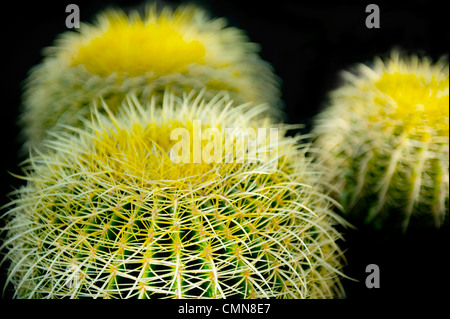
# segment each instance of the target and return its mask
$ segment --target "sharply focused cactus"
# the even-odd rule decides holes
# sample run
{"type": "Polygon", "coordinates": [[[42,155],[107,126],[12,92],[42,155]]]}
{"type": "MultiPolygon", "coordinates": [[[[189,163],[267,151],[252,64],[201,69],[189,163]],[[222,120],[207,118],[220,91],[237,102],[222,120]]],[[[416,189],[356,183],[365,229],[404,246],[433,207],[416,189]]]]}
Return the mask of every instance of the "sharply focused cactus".
{"type": "MultiPolygon", "coordinates": [[[[326,194],[321,183],[321,168],[305,156],[310,144],[299,144],[301,137],[285,137],[286,126],[279,126],[276,137],[264,138],[247,133],[250,145],[257,137],[258,154],[265,154],[267,158],[253,157],[249,151],[230,153],[232,161],[225,160],[227,153],[223,152],[220,161],[175,164],[170,151],[178,140],[170,140],[174,128],[185,128],[192,140],[195,120],[199,120],[203,131],[207,128],[215,128],[222,134],[226,128],[268,128],[268,121],[256,118],[266,110],[264,106],[253,107],[246,105],[231,107],[224,98],[216,98],[207,103],[200,100],[166,95],[161,106],[155,100],[144,108],[135,97],[128,98],[116,115],[95,112],[94,119],[75,135],[61,133],[48,144],[48,152],[31,156],[26,174],[27,185],[19,189],[10,206],[7,238],[3,247],[10,262],[8,281],[13,283],[16,297],[32,298],[89,297],[112,298],[159,298],[230,297],[325,298],[343,295],[340,280],[343,256],[336,242],[341,237],[334,224],[344,223],[331,209],[332,201],[326,194]]],[[[240,150],[238,137],[226,140],[217,134],[220,146],[231,142],[240,150]]]]}
{"type": "Polygon", "coordinates": [[[447,60],[440,60],[434,64],[429,58],[407,57],[394,50],[389,60],[376,59],[372,68],[365,65],[359,65],[356,74],[348,72],[344,73],[345,85],[331,93],[330,106],[319,115],[314,130],[321,160],[329,167],[331,174],[329,179],[337,185],[339,195],[346,212],[363,218],[367,222],[373,222],[377,227],[381,227],[388,217],[395,224],[401,221],[403,229],[407,228],[412,216],[421,217],[421,224],[427,224],[431,219],[436,226],[442,225],[449,213],[449,72],[447,60]]]}
{"type": "Polygon", "coordinates": [[[173,11],[166,6],[158,11],[156,6],[150,6],[142,18],[134,11],[128,16],[120,10],[109,10],[99,15],[94,25],[82,24],[77,31],[68,31],[62,34],[54,46],[46,49],[44,61],[33,69],[27,80],[24,95],[24,109],[21,121],[27,146],[39,147],[42,140],[59,123],[75,126],[80,123],[80,117],[89,118],[91,102],[100,95],[109,103],[112,112],[126,94],[132,92],[143,102],[153,95],[160,98],[166,89],[180,95],[193,89],[197,90],[206,89],[205,98],[213,97],[220,91],[227,91],[237,104],[249,102],[267,103],[273,107],[267,111],[278,117],[279,95],[278,80],[268,63],[260,59],[257,53],[259,45],[249,42],[244,32],[234,27],[227,27],[224,18],[208,19],[204,11],[193,6],[181,6],[173,11]]]}

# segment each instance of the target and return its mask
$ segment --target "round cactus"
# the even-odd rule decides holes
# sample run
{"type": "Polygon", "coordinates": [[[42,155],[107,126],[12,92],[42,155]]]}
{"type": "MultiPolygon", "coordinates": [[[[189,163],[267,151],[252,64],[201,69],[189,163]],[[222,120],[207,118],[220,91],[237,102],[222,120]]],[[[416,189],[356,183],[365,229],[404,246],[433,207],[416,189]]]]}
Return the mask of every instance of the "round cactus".
{"type": "Polygon", "coordinates": [[[183,92],[207,90],[203,98],[211,98],[221,91],[225,91],[239,104],[248,102],[267,103],[273,107],[267,111],[277,117],[279,113],[280,96],[278,81],[269,64],[258,57],[259,45],[249,42],[244,32],[234,27],[227,27],[224,18],[209,19],[203,9],[192,6],[181,6],[174,10],[164,7],[158,11],[156,6],[147,7],[143,18],[136,11],[127,15],[120,10],[110,9],[98,15],[95,24],[82,23],[78,31],[67,31],[60,36],[52,47],[46,48],[44,61],[32,69],[26,83],[23,98],[24,111],[21,120],[26,147],[39,147],[42,140],[59,123],[75,126],[80,124],[80,118],[89,118],[92,100],[101,95],[105,99],[113,112],[127,93],[133,92],[141,101],[146,101],[152,95],[160,98],[167,89],[181,96],[183,92]]]}
{"type": "Polygon", "coordinates": [[[10,205],[7,237],[3,247],[10,262],[8,281],[13,283],[15,297],[30,298],[262,298],[326,298],[343,296],[340,280],[344,259],[337,242],[341,237],[335,226],[346,223],[332,211],[332,202],[320,181],[322,169],[305,156],[310,144],[300,144],[301,137],[286,137],[283,124],[271,137],[246,133],[247,145],[256,145],[258,157],[252,156],[251,147],[241,148],[240,133],[228,139],[222,135],[229,128],[267,128],[269,122],[257,117],[265,111],[265,106],[251,107],[246,104],[234,107],[220,96],[208,102],[189,96],[182,99],[174,95],[165,95],[161,105],[155,100],[143,107],[136,97],[128,97],[116,115],[110,112],[103,114],[95,110],[95,118],[75,135],[63,133],[48,143],[49,151],[31,157],[26,172],[27,185],[22,187],[10,205]],[[173,136],[175,128],[188,133],[188,150],[193,150],[198,127],[202,130],[202,160],[196,163],[193,154],[187,157],[188,161],[176,162],[179,154],[171,152],[180,140],[173,136]],[[209,161],[204,156],[217,148],[207,148],[213,139],[224,147],[219,160],[209,161]],[[216,131],[215,138],[205,137],[208,128],[216,131]]]}
{"type": "Polygon", "coordinates": [[[318,117],[314,130],[316,147],[321,149],[319,158],[331,169],[329,178],[337,187],[345,211],[352,216],[380,228],[387,222],[400,226],[406,231],[412,217],[418,221],[417,225],[427,225],[431,222],[438,226],[444,223],[449,211],[449,75],[448,62],[442,59],[434,64],[430,58],[404,55],[394,50],[390,57],[384,60],[376,58],[372,67],[361,64],[354,73],[348,72],[344,73],[345,84],[331,93],[329,106],[318,117]]]}

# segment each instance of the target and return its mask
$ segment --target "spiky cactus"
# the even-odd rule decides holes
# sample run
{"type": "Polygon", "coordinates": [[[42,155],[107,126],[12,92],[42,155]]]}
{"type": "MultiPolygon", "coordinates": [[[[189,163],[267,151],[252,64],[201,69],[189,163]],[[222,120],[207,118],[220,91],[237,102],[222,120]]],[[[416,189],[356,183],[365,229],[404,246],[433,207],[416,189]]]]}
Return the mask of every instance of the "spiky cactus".
{"type": "Polygon", "coordinates": [[[32,70],[27,80],[23,97],[24,110],[21,120],[27,153],[30,146],[39,148],[44,137],[50,138],[57,123],[75,126],[81,124],[80,118],[90,118],[91,102],[100,95],[106,100],[114,113],[124,95],[132,92],[144,103],[150,96],[161,97],[167,89],[181,96],[183,92],[207,90],[203,98],[211,98],[221,91],[226,91],[237,104],[249,102],[272,104],[268,112],[277,116],[280,102],[278,80],[269,64],[258,57],[259,46],[250,42],[244,32],[236,28],[226,26],[224,18],[209,19],[203,9],[192,6],[181,6],[173,11],[167,7],[159,9],[155,6],[148,7],[143,18],[136,12],[132,12],[127,16],[123,11],[110,9],[98,15],[94,25],[82,23],[79,29],[63,33],[52,47],[46,48],[44,61],[32,70]]]}
{"type": "Polygon", "coordinates": [[[319,116],[314,130],[321,160],[329,167],[331,173],[329,179],[337,185],[339,196],[346,212],[373,224],[378,227],[383,227],[388,221],[395,225],[401,223],[405,231],[412,216],[420,218],[420,225],[427,225],[432,221],[437,227],[443,224],[449,211],[449,72],[447,60],[440,60],[433,64],[431,58],[401,55],[398,51],[393,51],[390,57],[384,60],[376,58],[372,67],[360,64],[354,73],[344,72],[345,84],[331,93],[328,107],[319,116]]]}
{"type": "Polygon", "coordinates": [[[252,107],[248,105],[233,107],[223,98],[218,97],[206,103],[199,99],[182,99],[166,94],[161,106],[155,100],[145,108],[132,96],[116,115],[95,112],[95,119],[75,136],[62,133],[48,143],[49,151],[31,157],[26,174],[27,185],[20,189],[10,205],[7,237],[3,247],[10,262],[8,280],[14,284],[15,297],[30,298],[94,297],[105,298],[257,298],[264,297],[287,298],[329,298],[343,295],[340,280],[343,256],[336,242],[341,237],[334,224],[345,223],[331,211],[331,201],[320,182],[322,169],[305,156],[310,144],[298,144],[302,137],[285,137],[285,126],[280,126],[276,135],[265,138],[246,133],[250,145],[256,145],[260,155],[255,157],[250,148],[241,148],[239,133],[229,140],[223,137],[225,128],[268,128],[268,121],[255,118],[266,110],[264,106],[252,107]],[[188,161],[177,163],[171,150],[179,141],[170,136],[178,127],[189,133],[189,150],[193,150],[196,123],[201,127],[203,136],[202,153],[209,154],[217,148],[207,149],[206,128],[215,130],[216,145],[225,146],[219,160],[194,162],[194,153],[187,157],[188,161]],[[225,147],[234,144],[235,150],[225,147]]]}

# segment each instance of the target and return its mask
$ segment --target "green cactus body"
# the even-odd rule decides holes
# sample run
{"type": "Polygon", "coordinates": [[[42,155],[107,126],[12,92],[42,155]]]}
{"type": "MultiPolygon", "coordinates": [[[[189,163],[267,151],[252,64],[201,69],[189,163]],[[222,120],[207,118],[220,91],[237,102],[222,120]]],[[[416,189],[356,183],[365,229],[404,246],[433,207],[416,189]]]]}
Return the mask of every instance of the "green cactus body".
{"type": "Polygon", "coordinates": [[[234,101],[239,104],[248,102],[267,103],[273,107],[266,111],[275,116],[279,115],[280,98],[278,80],[269,64],[258,57],[258,45],[249,42],[244,32],[232,27],[227,27],[224,19],[208,19],[204,11],[193,6],[181,6],[173,11],[166,6],[157,12],[156,6],[150,6],[142,19],[135,11],[127,15],[118,10],[110,10],[98,15],[95,25],[82,24],[76,32],[70,31],[63,33],[52,47],[46,48],[44,61],[32,69],[26,83],[23,99],[24,108],[21,120],[26,150],[29,146],[39,148],[44,137],[50,138],[54,135],[46,132],[54,131],[58,123],[73,126],[80,126],[82,118],[90,118],[92,101],[101,96],[114,112],[127,93],[134,93],[143,104],[152,96],[160,99],[167,89],[180,96],[185,92],[206,90],[203,98],[212,98],[219,92],[227,92],[234,101]]]}
{"type": "Polygon", "coordinates": [[[376,59],[373,68],[361,64],[355,74],[348,72],[344,74],[345,84],[330,94],[330,106],[318,116],[314,130],[316,147],[321,149],[319,157],[329,169],[330,173],[328,179],[337,186],[339,197],[347,214],[381,228],[387,222],[407,228],[412,217],[422,225],[426,225],[431,222],[438,226],[443,225],[449,210],[449,102],[448,98],[449,78],[448,65],[446,61],[442,60],[434,64],[427,58],[420,59],[416,56],[403,57],[397,52],[393,52],[391,58],[384,61],[376,59]]]}
{"type": "Polygon", "coordinates": [[[298,144],[302,137],[285,137],[286,126],[279,126],[277,142],[259,139],[258,145],[266,147],[264,152],[278,151],[264,160],[239,161],[238,156],[249,157],[249,152],[233,152],[233,161],[226,162],[174,163],[169,151],[177,142],[169,138],[174,128],[185,128],[193,134],[193,121],[200,119],[203,128],[216,128],[221,132],[226,128],[268,127],[269,122],[255,119],[266,109],[247,105],[233,107],[221,97],[204,104],[200,99],[183,99],[167,95],[160,106],[156,101],[143,108],[136,97],[129,98],[117,115],[95,112],[95,119],[75,136],[63,133],[48,143],[49,152],[32,156],[26,178],[29,183],[19,191],[10,211],[7,238],[3,247],[11,262],[8,279],[14,285],[16,297],[27,298],[255,298],[329,298],[343,295],[340,281],[343,256],[336,242],[341,236],[333,225],[345,223],[332,210],[332,201],[326,194],[320,181],[321,168],[305,156],[310,144],[298,144]]]}

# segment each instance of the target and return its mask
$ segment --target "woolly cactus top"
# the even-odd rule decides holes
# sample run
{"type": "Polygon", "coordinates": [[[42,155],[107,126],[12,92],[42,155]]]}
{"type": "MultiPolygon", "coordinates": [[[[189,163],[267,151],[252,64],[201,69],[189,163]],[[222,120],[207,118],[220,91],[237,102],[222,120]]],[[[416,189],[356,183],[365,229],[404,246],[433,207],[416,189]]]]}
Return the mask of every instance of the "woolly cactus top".
{"type": "Polygon", "coordinates": [[[220,67],[231,66],[236,59],[236,54],[226,54],[220,53],[222,40],[220,35],[213,33],[223,27],[223,21],[208,21],[201,10],[190,7],[182,7],[173,12],[165,7],[159,14],[154,6],[149,9],[143,19],[135,13],[128,16],[117,10],[111,10],[98,17],[98,26],[82,28],[82,34],[67,48],[71,65],[84,65],[90,73],[106,76],[115,72],[130,76],[136,76],[151,72],[161,75],[185,71],[190,64],[205,64],[220,67]]]}
{"type": "MultiPolygon", "coordinates": [[[[280,126],[276,141],[258,139],[266,151],[277,150],[276,155],[263,160],[250,160],[248,152],[236,152],[232,161],[174,163],[170,150],[177,143],[169,138],[174,129],[181,128],[194,135],[194,121],[199,120],[203,129],[215,128],[222,133],[226,127],[239,128],[267,127],[267,122],[255,119],[265,107],[233,106],[224,99],[217,98],[208,103],[166,95],[161,106],[154,103],[143,108],[134,96],[121,109],[118,116],[96,114],[92,124],[86,123],[86,130],[76,130],[78,137],[62,134],[48,144],[49,152],[31,157],[26,178],[28,182],[11,204],[7,238],[3,247],[9,249],[6,255],[11,261],[8,280],[15,286],[15,296],[29,298],[95,297],[104,298],[260,298],[265,297],[288,298],[328,298],[342,295],[342,289],[339,283],[343,258],[336,241],[341,237],[333,225],[342,222],[332,211],[332,202],[321,184],[321,169],[304,155],[310,146],[297,144],[302,139],[284,137],[285,127],[280,126]],[[238,162],[240,155],[247,159],[238,162]]],[[[249,140],[257,138],[250,134],[249,140]]]]}
{"type": "Polygon", "coordinates": [[[392,127],[392,122],[386,120],[386,116],[392,120],[400,123],[404,131],[412,132],[417,129],[421,129],[424,125],[433,129],[437,135],[448,136],[449,132],[449,104],[448,100],[449,80],[448,64],[443,60],[435,64],[426,57],[421,60],[416,56],[401,58],[398,52],[394,52],[389,60],[376,59],[372,70],[361,66],[361,76],[350,81],[354,85],[355,99],[361,99],[367,93],[367,99],[373,99],[373,103],[379,107],[373,107],[369,104],[361,104],[355,107],[366,107],[368,114],[374,113],[378,115],[370,118],[371,122],[383,122],[392,127]],[[360,93],[355,92],[360,89],[360,93]]]}

